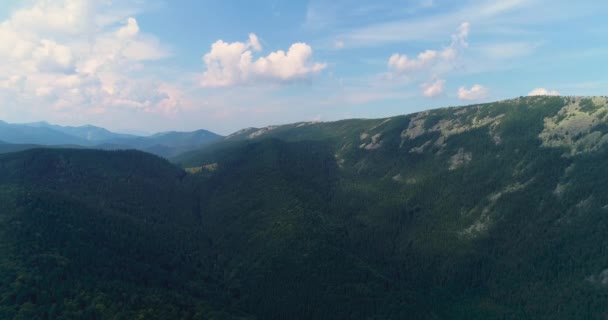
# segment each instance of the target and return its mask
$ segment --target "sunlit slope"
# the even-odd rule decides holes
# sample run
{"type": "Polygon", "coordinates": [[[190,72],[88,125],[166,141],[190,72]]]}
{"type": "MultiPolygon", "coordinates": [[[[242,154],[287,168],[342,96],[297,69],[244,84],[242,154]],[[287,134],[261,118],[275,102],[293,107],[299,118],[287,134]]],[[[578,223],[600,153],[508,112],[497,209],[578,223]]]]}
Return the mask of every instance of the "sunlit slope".
{"type": "MultiPolygon", "coordinates": [[[[277,180],[271,178],[262,185],[250,184],[251,170],[240,171],[241,166],[226,160],[241,155],[247,147],[276,139],[287,144],[316,142],[325,146],[325,157],[333,159],[332,174],[321,174],[335,180],[332,191],[323,192],[329,199],[301,197],[307,205],[317,204],[320,218],[324,226],[333,226],[331,246],[342,253],[330,255],[342,263],[345,256],[354,256],[371,275],[358,274],[367,284],[349,292],[362,318],[375,316],[381,319],[410,317],[419,318],[508,319],[535,318],[597,318],[606,311],[603,302],[607,292],[603,285],[608,261],[602,253],[607,239],[606,218],[607,194],[602,191],[608,176],[605,159],[608,154],[605,144],[607,103],[605,98],[530,97],[476,106],[441,109],[410,115],[377,120],[350,120],[331,123],[305,123],[261,129],[250,129],[229,137],[225,143],[178,160],[186,167],[200,168],[202,176],[219,177],[211,185],[238,185],[237,194],[214,204],[213,211],[231,212],[236,220],[255,211],[240,202],[258,200],[265,188],[276,187],[277,180]],[[229,179],[223,172],[234,173],[229,179]]],[[[305,284],[315,283],[307,297],[317,297],[324,281],[313,281],[311,274],[322,273],[313,267],[299,276],[305,284]]],[[[276,216],[262,221],[277,221],[289,207],[279,211],[272,199],[256,207],[263,212],[277,210],[276,216]]],[[[295,227],[298,232],[310,232],[303,223],[295,227]]],[[[271,194],[280,200],[284,194],[280,188],[271,194]]],[[[290,170],[297,173],[309,171],[294,165],[290,170]]],[[[284,185],[297,184],[302,179],[289,179],[284,185]]],[[[313,250],[312,259],[321,255],[322,250],[313,250]]],[[[248,229],[259,227],[255,223],[247,222],[248,229]]],[[[255,255],[255,250],[248,249],[246,253],[255,255]]],[[[257,302],[251,308],[262,308],[257,302]]],[[[290,161],[281,164],[289,168],[290,161]]]]}

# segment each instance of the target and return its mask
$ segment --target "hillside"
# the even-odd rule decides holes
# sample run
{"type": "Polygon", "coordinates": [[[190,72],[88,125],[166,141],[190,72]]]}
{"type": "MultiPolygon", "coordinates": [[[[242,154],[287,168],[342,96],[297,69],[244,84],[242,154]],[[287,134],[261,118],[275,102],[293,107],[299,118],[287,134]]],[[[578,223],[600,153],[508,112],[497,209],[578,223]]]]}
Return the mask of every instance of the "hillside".
{"type": "Polygon", "coordinates": [[[415,114],[375,120],[350,120],[328,123],[305,123],[241,131],[215,144],[175,159],[189,174],[160,159],[140,152],[108,152],[84,150],[36,150],[0,155],[0,196],[5,207],[0,215],[2,243],[0,317],[48,318],[49,307],[69,319],[85,308],[91,317],[129,319],[139,315],[152,319],[218,319],[246,316],[258,319],[603,319],[608,312],[608,256],[604,254],[608,235],[608,194],[602,191],[608,180],[608,102],[607,98],[531,97],[480,105],[432,110],[415,114]],[[138,299],[121,299],[136,293],[138,299]]]}
{"type": "Polygon", "coordinates": [[[219,289],[205,263],[209,252],[208,240],[199,230],[201,223],[199,212],[194,210],[192,189],[183,172],[163,160],[141,152],[53,149],[35,149],[0,156],[0,242],[0,319],[178,319],[234,319],[208,302],[208,297],[214,297],[219,289]]]}

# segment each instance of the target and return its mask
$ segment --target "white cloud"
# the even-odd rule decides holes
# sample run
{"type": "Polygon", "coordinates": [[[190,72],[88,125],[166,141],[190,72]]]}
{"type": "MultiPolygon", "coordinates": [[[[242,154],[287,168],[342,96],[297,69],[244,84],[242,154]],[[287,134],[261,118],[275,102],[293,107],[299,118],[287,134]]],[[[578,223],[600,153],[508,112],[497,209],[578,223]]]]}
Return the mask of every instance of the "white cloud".
{"type": "Polygon", "coordinates": [[[138,24],[135,18],[129,17],[127,20],[127,25],[124,26],[117,31],[116,34],[119,38],[129,38],[133,37],[139,33],[140,29],[138,24]]]}
{"type": "Polygon", "coordinates": [[[95,28],[95,12],[101,1],[85,0],[64,0],[56,1],[40,0],[34,2],[28,7],[22,8],[13,13],[10,20],[4,22],[3,26],[7,24],[18,30],[26,30],[33,33],[43,35],[54,34],[58,33],[65,34],[77,34],[84,30],[89,31],[95,28]]]}
{"type": "Polygon", "coordinates": [[[483,87],[482,85],[476,84],[469,89],[468,89],[464,87],[460,87],[458,91],[458,98],[462,100],[466,100],[470,101],[479,100],[487,98],[489,93],[487,88],[483,87]]]}
{"type": "Polygon", "coordinates": [[[0,103],[13,105],[22,109],[23,113],[33,113],[41,117],[55,118],[60,113],[70,116],[80,113],[105,112],[109,108],[133,108],[153,112],[164,112],[168,109],[166,101],[168,94],[162,89],[162,81],[143,76],[143,62],[165,58],[169,53],[154,36],[142,33],[135,17],[122,15],[134,12],[116,9],[111,2],[98,0],[36,0],[28,6],[17,10],[6,20],[0,23],[0,91],[0,103]]]}
{"type": "Polygon", "coordinates": [[[250,34],[248,42],[237,42],[229,43],[219,40],[212,44],[211,51],[204,55],[203,59],[206,69],[202,76],[201,85],[205,87],[226,87],[250,84],[257,82],[276,82],[280,83],[308,79],[326,68],[326,63],[312,62],[312,48],[304,43],[293,43],[287,52],[280,50],[273,52],[266,56],[254,60],[252,51],[261,51],[262,47],[255,34],[250,34]]]}
{"type": "Polygon", "coordinates": [[[545,89],[546,88],[537,88],[529,92],[528,96],[559,96],[560,94],[558,91],[545,89]]]}
{"type": "Polygon", "coordinates": [[[428,97],[435,97],[439,96],[443,94],[445,89],[445,80],[438,79],[438,80],[428,83],[424,83],[421,87],[423,91],[422,92],[423,96],[428,97]]]}
{"type": "Polygon", "coordinates": [[[413,71],[417,71],[422,69],[428,67],[436,61],[439,56],[439,52],[432,50],[428,50],[421,53],[414,59],[410,59],[407,55],[403,54],[394,54],[389,58],[388,65],[391,70],[400,73],[404,73],[413,71]]]}
{"type": "Polygon", "coordinates": [[[262,47],[257,36],[255,34],[251,33],[249,35],[249,42],[248,42],[251,48],[255,51],[261,51],[262,49],[262,47]]]}
{"type": "Polygon", "coordinates": [[[400,54],[396,53],[391,56],[388,61],[388,69],[394,73],[402,75],[414,72],[429,70],[443,63],[454,61],[462,50],[468,46],[467,40],[470,30],[470,24],[467,22],[463,22],[460,26],[457,33],[452,36],[452,43],[447,47],[441,50],[427,50],[419,54],[415,58],[411,58],[404,54],[400,54]]]}
{"type": "Polygon", "coordinates": [[[72,52],[70,48],[50,40],[41,40],[38,46],[32,51],[32,61],[38,71],[47,71],[51,72],[58,71],[65,71],[72,66],[73,61],[72,52]]]}

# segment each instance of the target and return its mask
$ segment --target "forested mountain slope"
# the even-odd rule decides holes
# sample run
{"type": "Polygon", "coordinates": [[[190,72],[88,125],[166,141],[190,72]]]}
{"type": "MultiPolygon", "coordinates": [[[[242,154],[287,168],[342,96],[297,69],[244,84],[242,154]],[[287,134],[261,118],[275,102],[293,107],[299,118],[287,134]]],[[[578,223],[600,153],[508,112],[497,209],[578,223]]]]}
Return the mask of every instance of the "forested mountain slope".
{"type": "Polygon", "coordinates": [[[187,180],[184,172],[163,160],[142,152],[130,151],[104,151],[57,149],[36,149],[0,156],[0,319],[195,319],[206,318],[223,319],[221,309],[207,304],[207,297],[216,296],[219,288],[210,277],[213,273],[207,270],[208,239],[200,230],[201,220],[192,200],[194,188],[187,180]]]}
{"type": "Polygon", "coordinates": [[[482,105],[442,109],[378,120],[348,120],[331,123],[309,123],[245,130],[211,146],[175,159],[189,174],[160,159],[137,152],[109,152],[78,150],[35,150],[0,156],[0,177],[2,257],[0,316],[48,319],[50,307],[67,320],[88,313],[89,317],[129,319],[139,316],[162,319],[214,319],[248,317],[260,319],[604,319],[608,311],[608,194],[604,190],[608,180],[608,106],[606,98],[530,97],[482,105]]]}

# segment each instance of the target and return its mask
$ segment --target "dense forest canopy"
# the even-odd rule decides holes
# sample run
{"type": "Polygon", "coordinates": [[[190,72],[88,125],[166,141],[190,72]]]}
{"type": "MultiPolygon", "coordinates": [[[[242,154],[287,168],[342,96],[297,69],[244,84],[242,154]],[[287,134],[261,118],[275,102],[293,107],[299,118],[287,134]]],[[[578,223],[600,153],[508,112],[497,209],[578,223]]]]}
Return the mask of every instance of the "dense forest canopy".
{"type": "Polygon", "coordinates": [[[533,97],[465,107],[438,109],[410,115],[374,120],[349,120],[327,123],[306,123],[245,130],[197,150],[173,158],[173,163],[143,152],[37,148],[0,154],[0,319],[604,319],[608,313],[608,194],[604,191],[608,178],[608,107],[607,98],[533,97]]]}

